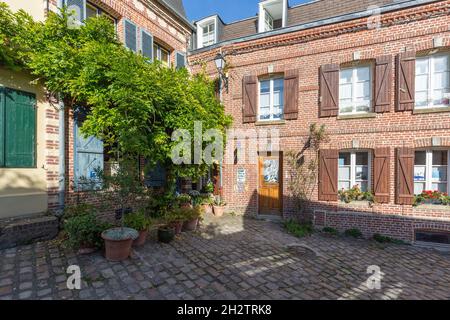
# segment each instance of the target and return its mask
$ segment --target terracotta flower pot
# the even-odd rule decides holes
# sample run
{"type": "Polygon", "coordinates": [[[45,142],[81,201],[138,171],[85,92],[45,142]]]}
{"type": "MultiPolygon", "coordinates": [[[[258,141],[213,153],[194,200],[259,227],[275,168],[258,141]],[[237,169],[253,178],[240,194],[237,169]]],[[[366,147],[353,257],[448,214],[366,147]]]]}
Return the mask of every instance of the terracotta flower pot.
{"type": "Polygon", "coordinates": [[[175,228],[173,227],[162,227],[158,229],[158,241],[162,242],[163,243],[169,243],[174,239],[175,233],[175,228]]]}
{"type": "Polygon", "coordinates": [[[183,227],[183,221],[176,221],[178,222],[173,222],[171,225],[172,228],[173,226],[175,233],[175,235],[177,235],[181,234],[183,227]]]}
{"type": "Polygon", "coordinates": [[[209,214],[213,213],[213,210],[211,205],[209,204],[203,204],[201,205],[203,212],[204,210],[205,214],[209,214]]]}
{"type": "Polygon", "coordinates": [[[222,206],[213,206],[213,209],[214,215],[218,217],[222,217],[224,213],[224,208],[226,207],[222,206]]]}
{"type": "Polygon", "coordinates": [[[148,233],[149,233],[148,230],[142,230],[140,231],[139,232],[139,237],[135,240],[133,242],[133,246],[137,247],[142,246],[144,245],[147,239],[148,233]]]}
{"type": "Polygon", "coordinates": [[[131,248],[134,240],[138,238],[139,234],[136,230],[129,228],[116,228],[107,230],[102,233],[102,237],[105,242],[105,256],[107,260],[116,262],[126,260],[129,256],[131,252],[131,248]]]}
{"type": "Polygon", "coordinates": [[[197,228],[198,222],[198,218],[194,218],[196,219],[189,220],[184,222],[183,227],[183,231],[195,231],[197,228]]]}

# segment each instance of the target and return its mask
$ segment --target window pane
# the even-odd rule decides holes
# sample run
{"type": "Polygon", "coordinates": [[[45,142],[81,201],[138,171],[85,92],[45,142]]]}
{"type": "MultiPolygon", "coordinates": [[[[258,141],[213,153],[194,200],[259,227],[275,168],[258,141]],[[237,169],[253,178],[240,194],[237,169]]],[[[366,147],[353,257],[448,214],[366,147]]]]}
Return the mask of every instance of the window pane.
{"type": "Polygon", "coordinates": [[[426,58],[420,58],[416,59],[416,75],[424,74],[428,74],[429,72],[429,60],[426,56],[426,58]]]}
{"type": "Polygon", "coordinates": [[[435,72],[439,72],[448,71],[449,69],[449,63],[448,65],[449,60],[448,55],[443,55],[445,56],[435,56],[433,60],[434,60],[434,70],[435,72]]]}
{"type": "Polygon", "coordinates": [[[416,151],[415,154],[415,165],[426,165],[426,151],[416,151]]]}
{"type": "Polygon", "coordinates": [[[339,96],[341,100],[348,99],[352,99],[352,85],[350,84],[341,84],[340,87],[340,94],[339,96]]]}
{"type": "Polygon", "coordinates": [[[270,107],[270,94],[268,93],[264,93],[260,95],[260,106],[261,108],[270,107]]]}
{"type": "Polygon", "coordinates": [[[357,78],[356,81],[369,81],[370,79],[370,67],[358,67],[356,70],[356,74],[357,78]]]}
{"type": "Polygon", "coordinates": [[[356,165],[368,165],[368,153],[366,152],[360,152],[356,153],[356,165]]]}
{"type": "Polygon", "coordinates": [[[339,166],[350,165],[350,153],[339,153],[339,166]]]}
{"type": "Polygon", "coordinates": [[[432,170],[432,180],[435,181],[447,181],[447,167],[445,166],[441,166],[437,167],[433,167],[432,170]]]}
{"type": "Polygon", "coordinates": [[[346,180],[350,181],[350,167],[339,167],[339,180],[346,180]]]}
{"type": "Polygon", "coordinates": [[[360,82],[355,84],[355,97],[358,98],[362,98],[369,97],[370,95],[370,82],[360,82]]]}
{"type": "Polygon", "coordinates": [[[436,184],[438,183],[433,183],[432,187],[433,191],[437,191],[445,193],[447,193],[447,183],[442,183],[436,184]]]}
{"type": "Polygon", "coordinates": [[[274,84],[274,90],[277,91],[283,91],[284,85],[284,79],[275,79],[273,80],[274,84]]]}
{"type": "Polygon", "coordinates": [[[434,77],[434,89],[444,89],[449,87],[449,78],[450,72],[442,72],[440,73],[435,73],[433,77],[434,77]]]}
{"type": "Polygon", "coordinates": [[[274,106],[282,106],[283,104],[283,92],[281,91],[274,91],[274,106]]]}
{"type": "Polygon", "coordinates": [[[352,82],[352,78],[353,70],[351,69],[345,69],[340,71],[340,83],[350,83],[352,82]]]}
{"type": "Polygon", "coordinates": [[[415,105],[418,107],[424,107],[428,106],[428,93],[427,91],[423,91],[421,92],[416,92],[415,99],[415,105]]]}
{"type": "Polygon", "coordinates": [[[415,85],[416,83],[416,91],[427,91],[428,89],[428,75],[418,75],[417,77],[416,75],[416,80],[415,85]]]}
{"type": "Polygon", "coordinates": [[[448,152],[446,151],[433,151],[433,165],[447,165],[448,163],[448,152]]]}
{"type": "Polygon", "coordinates": [[[356,183],[359,185],[361,191],[363,192],[367,192],[368,190],[368,183],[367,181],[365,182],[360,182],[356,183]]]}
{"type": "Polygon", "coordinates": [[[270,91],[270,81],[261,81],[260,84],[260,92],[263,93],[269,93],[270,91]]]}
{"type": "Polygon", "coordinates": [[[362,180],[368,180],[368,167],[366,166],[357,166],[355,169],[356,174],[355,178],[357,181],[362,180]]]}
{"type": "Polygon", "coordinates": [[[414,180],[417,181],[425,181],[426,177],[426,167],[424,166],[415,166],[414,169],[414,180]]]}
{"type": "Polygon", "coordinates": [[[414,186],[414,193],[417,195],[422,193],[425,189],[425,183],[415,183],[414,186]]]}
{"type": "Polygon", "coordinates": [[[97,16],[97,9],[94,7],[88,4],[86,4],[86,18],[95,17],[97,16]]]}
{"type": "Polygon", "coordinates": [[[355,107],[356,112],[369,112],[370,110],[370,101],[366,100],[364,101],[358,102],[356,105],[356,109],[355,107]]]}
{"type": "Polygon", "coordinates": [[[260,119],[262,120],[266,120],[270,119],[270,107],[262,107],[264,108],[260,108],[260,119]]]}
{"type": "Polygon", "coordinates": [[[158,55],[158,47],[155,43],[153,46],[153,59],[155,60],[159,60],[158,55]]]}
{"type": "Polygon", "coordinates": [[[169,53],[165,50],[161,49],[161,61],[166,63],[167,65],[169,62],[169,53]]]}
{"type": "Polygon", "coordinates": [[[345,189],[343,190],[349,190],[350,188],[350,182],[344,181],[339,181],[339,188],[338,186],[339,190],[345,189]]]}

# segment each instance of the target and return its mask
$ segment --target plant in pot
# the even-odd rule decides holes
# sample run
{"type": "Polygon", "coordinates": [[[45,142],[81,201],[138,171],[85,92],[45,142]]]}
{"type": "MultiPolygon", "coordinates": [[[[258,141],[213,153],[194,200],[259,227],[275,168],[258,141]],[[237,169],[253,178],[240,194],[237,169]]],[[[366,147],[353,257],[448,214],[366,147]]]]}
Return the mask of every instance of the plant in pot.
{"type": "Polygon", "coordinates": [[[158,229],[157,236],[158,234],[158,241],[164,243],[168,243],[172,242],[175,236],[175,227],[168,224],[161,226],[158,229]]]}
{"type": "Polygon", "coordinates": [[[192,208],[192,200],[190,195],[188,194],[181,194],[176,197],[176,202],[180,208],[192,208]]]}
{"type": "Polygon", "coordinates": [[[133,246],[141,246],[145,244],[149,231],[151,224],[151,220],[145,214],[144,208],[134,213],[125,214],[123,223],[125,227],[131,228],[137,230],[139,234],[138,238],[133,242],[133,246]]]}
{"type": "Polygon", "coordinates": [[[98,220],[95,213],[92,211],[90,212],[84,212],[77,214],[71,215],[64,219],[63,226],[64,231],[67,237],[66,243],[70,247],[77,250],[79,254],[84,254],[91,253],[99,249],[104,245],[100,234],[106,229],[110,228],[110,224],[102,222],[98,220]]]}
{"type": "Polygon", "coordinates": [[[119,165],[113,174],[105,174],[102,172],[98,172],[97,176],[101,178],[102,189],[100,193],[103,198],[105,204],[111,208],[118,208],[116,211],[116,219],[119,227],[113,228],[106,230],[101,234],[105,242],[105,256],[107,260],[114,261],[121,261],[127,259],[131,252],[132,243],[140,236],[138,230],[124,226],[123,219],[126,212],[147,195],[146,189],[143,184],[140,178],[140,172],[135,158],[124,158],[120,159],[119,165]]]}
{"type": "Polygon", "coordinates": [[[214,200],[213,207],[213,211],[215,216],[220,217],[222,217],[224,213],[224,211],[226,204],[222,199],[220,196],[216,196],[214,200]]]}
{"type": "Polygon", "coordinates": [[[214,196],[209,194],[208,195],[204,195],[201,197],[201,201],[200,206],[205,214],[212,214],[213,212],[212,205],[214,202],[214,196]]]}
{"type": "Polygon", "coordinates": [[[202,215],[202,210],[199,206],[194,208],[184,208],[183,211],[185,218],[185,220],[183,224],[183,231],[195,231],[197,228],[200,219],[202,215]]]}
{"type": "Polygon", "coordinates": [[[168,226],[173,227],[175,232],[175,235],[179,235],[182,231],[183,225],[185,218],[185,210],[190,210],[190,208],[175,208],[175,209],[168,211],[165,217],[168,226]]]}

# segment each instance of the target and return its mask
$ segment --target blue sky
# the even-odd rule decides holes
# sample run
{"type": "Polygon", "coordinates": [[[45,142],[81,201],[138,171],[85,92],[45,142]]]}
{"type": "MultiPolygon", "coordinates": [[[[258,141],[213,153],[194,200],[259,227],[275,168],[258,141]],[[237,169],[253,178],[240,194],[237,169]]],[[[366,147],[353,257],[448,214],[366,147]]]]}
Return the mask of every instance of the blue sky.
{"type": "MultiPolygon", "coordinates": [[[[219,14],[226,24],[227,23],[256,15],[258,8],[257,3],[258,5],[259,0],[183,0],[187,15],[190,21],[197,20],[201,18],[215,14],[219,14]]],[[[289,0],[290,7],[291,6],[301,3],[309,2],[311,0],[289,0]]]]}

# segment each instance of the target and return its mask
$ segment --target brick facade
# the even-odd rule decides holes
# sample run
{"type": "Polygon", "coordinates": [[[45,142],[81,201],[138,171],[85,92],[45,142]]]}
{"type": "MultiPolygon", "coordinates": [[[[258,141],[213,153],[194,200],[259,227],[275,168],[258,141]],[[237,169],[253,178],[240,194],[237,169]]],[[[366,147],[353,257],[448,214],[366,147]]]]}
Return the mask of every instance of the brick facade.
{"type": "MultiPolygon", "coordinates": [[[[318,201],[317,188],[313,195],[309,213],[318,227],[331,226],[342,230],[357,227],[367,236],[378,233],[414,242],[414,229],[450,230],[450,211],[448,207],[415,207],[395,204],[396,183],[395,174],[395,149],[401,147],[421,148],[435,146],[432,141],[439,141],[439,146],[450,148],[450,111],[446,109],[439,113],[421,113],[414,111],[397,112],[395,108],[395,63],[392,63],[391,100],[389,112],[372,114],[362,118],[329,117],[319,118],[319,69],[322,65],[334,63],[342,66],[363,61],[373,63],[378,56],[390,55],[394,61],[395,56],[405,51],[414,50],[420,54],[433,50],[434,38],[442,38],[442,50],[448,50],[450,46],[450,1],[446,0],[385,13],[380,18],[380,28],[370,30],[367,26],[367,18],[356,19],[248,41],[233,42],[208,50],[193,51],[188,58],[195,72],[200,70],[200,62],[207,61],[207,72],[213,77],[218,75],[213,60],[219,50],[224,54],[229,65],[229,92],[223,92],[223,101],[227,113],[234,117],[233,127],[241,129],[259,128],[255,123],[244,124],[242,110],[242,80],[244,76],[251,75],[261,76],[270,73],[285,72],[294,68],[299,70],[298,104],[299,108],[299,118],[269,125],[279,130],[281,152],[300,151],[306,142],[309,126],[314,123],[325,125],[331,141],[321,146],[322,149],[350,149],[357,145],[359,149],[371,149],[390,146],[390,199],[388,204],[367,204],[318,201]]],[[[254,215],[258,213],[258,169],[256,164],[233,165],[225,164],[223,168],[223,195],[230,211],[254,215]],[[236,184],[237,172],[241,168],[246,169],[246,187],[238,189],[236,184]]],[[[297,214],[288,190],[289,168],[285,165],[283,171],[283,216],[287,218],[297,214]]]]}

